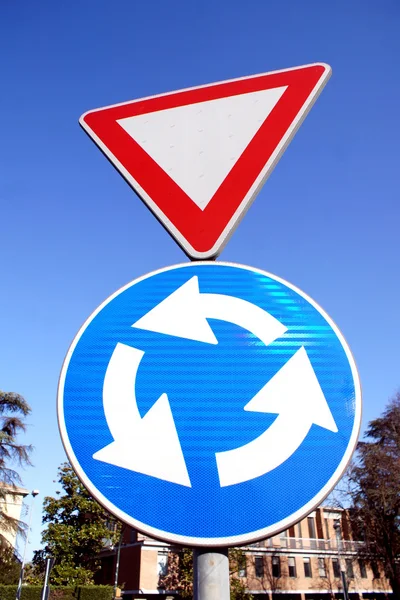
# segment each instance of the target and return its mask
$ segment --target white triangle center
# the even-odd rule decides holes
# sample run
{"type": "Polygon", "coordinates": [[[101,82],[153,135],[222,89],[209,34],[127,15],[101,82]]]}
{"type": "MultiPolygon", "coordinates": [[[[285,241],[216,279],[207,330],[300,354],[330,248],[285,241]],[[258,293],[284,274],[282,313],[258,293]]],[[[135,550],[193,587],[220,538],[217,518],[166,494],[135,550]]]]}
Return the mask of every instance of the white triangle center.
{"type": "Polygon", "coordinates": [[[285,86],[188,105],[121,119],[116,122],[139,144],[194,202],[200,209],[204,210],[243,152],[280,99],[288,87],[285,86]]]}

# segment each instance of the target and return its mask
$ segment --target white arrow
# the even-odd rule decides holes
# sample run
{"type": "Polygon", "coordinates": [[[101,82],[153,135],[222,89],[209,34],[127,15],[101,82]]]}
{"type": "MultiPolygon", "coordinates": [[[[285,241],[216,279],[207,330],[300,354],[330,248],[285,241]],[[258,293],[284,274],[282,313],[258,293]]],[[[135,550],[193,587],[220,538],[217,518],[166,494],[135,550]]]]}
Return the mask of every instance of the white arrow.
{"type": "Polygon", "coordinates": [[[283,463],[296,451],[307,435],[313,423],[334,432],[338,432],[337,427],[305,349],[301,347],[295,354],[253,398],[244,408],[248,411],[272,413],[277,413],[278,417],[266,431],[254,440],[239,448],[224,452],[216,453],[217,466],[221,487],[227,486],[247,481],[271,471],[283,463]]]}
{"type": "MultiPolygon", "coordinates": [[[[215,453],[220,483],[222,487],[247,481],[271,471],[287,460],[299,447],[307,435],[313,423],[336,433],[337,428],[305,349],[302,347],[244,408],[249,411],[277,413],[278,417],[264,433],[250,443],[230,451],[215,453]]],[[[211,344],[219,343],[206,319],[211,318],[234,323],[256,335],[266,346],[284,334],[287,328],[270,314],[259,307],[243,299],[221,294],[200,293],[197,275],[195,275],[131,326],[141,329],[211,344]]]]}
{"type": "Polygon", "coordinates": [[[93,455],[94,459],[174,483],[190,487],[191,484],[167,395],[163,393],[142,419],[137,406],[135,390],[136,376],[144,352],[124,344],[118,343],[111,357],[105,376],[103,390],[103,405],[107,423],[114,441],[93,455]]]}
{"type": "Polygon", "coordinates": [[[225,295],[199,292],[198,276],[194,276],[137,321],[132,327],[212,344],[217,344],[218,342],[206,318],[211,318],[229,322],[240,326],[256,335],[266,346],[284,334],[287,328],[270,314],[259,307],[243,299],[225,295]]]}

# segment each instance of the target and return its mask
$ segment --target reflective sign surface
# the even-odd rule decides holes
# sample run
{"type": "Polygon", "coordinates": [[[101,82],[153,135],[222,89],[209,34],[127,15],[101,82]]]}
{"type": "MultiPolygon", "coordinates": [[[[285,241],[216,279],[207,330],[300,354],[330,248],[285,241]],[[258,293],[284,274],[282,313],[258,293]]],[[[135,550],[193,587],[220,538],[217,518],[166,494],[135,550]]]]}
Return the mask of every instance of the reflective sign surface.
{"type": "Polygon", "coordinates": [[[114,515],[149,535],[170,541],[207,546],[230,545],[256,540],[278,532],[304,516],[323,500],[343,473],[356,444],[362,414],[359,382],[353,359],[340,332],[326,314],[301,291],[273,275],[246,266],[207,262],[172,266],[135,280],[110,297],[94,312],[76,336],[64,363],[59,386],[59,419],[62,438],[71,463],[90,492],[114,515]]]}

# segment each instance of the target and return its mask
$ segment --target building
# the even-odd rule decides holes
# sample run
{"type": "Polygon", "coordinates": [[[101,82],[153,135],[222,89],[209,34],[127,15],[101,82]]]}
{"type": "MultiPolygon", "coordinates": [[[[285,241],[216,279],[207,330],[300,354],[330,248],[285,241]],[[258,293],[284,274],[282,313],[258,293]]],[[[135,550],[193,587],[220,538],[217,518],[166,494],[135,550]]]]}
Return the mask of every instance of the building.
{"type": "MultiPolygon", "coordinates": [[[[118,578],[118,585],[123,588],[123,595],[127,600],[138,597],[143,599],[152,598],[159,598],[164,592],[159,586],[161,576],[167,573],[168,565],[168,558],[171,548],[169,544],[155,540],[139,533],[129,527],[124,528],[121,538],[121,542],[118,578]]],[[[104,549],[101,555],[101,568],[95,578],[95,583],[99,584],[114,585],[115,577],[118,549],[118,544],[104,549]]],[[[171,595],[176,596],[173,592],[171,595]]]]}
{"type": "MultiPolygon", "coordinates": [[[[5,491],[4,497],[0,497],[0,511],[9,517],[18,521],[21,519],[21,512],[24,498],[29,494],[29,491],[23,488],[1,484],[1,489],[5,491]]],[[[15,530],[0,527],[0,534],[9,544],[15,551],[17,538],[17,531],[15,530]]]]}
{"type": "MultiPolygon", "coordinates": [[[[243,547],[245,560],[236,574],[256,600],[327,600],[344,597],[340,570],[345,570],[350,600],[384,600],[392,597],[390,585],[383,572],[382,566],[372,561],[358,559],[357,552],[364,542],[352,539],[346,511],[321,506],[294,526],[274,537],[243,547]],[[340,523],[340,538],[334,526],[340,523]]],[[[160,579],[168,572],[168,560],[173,547],[138,533],[127,527],[122,538],[118,582],[123,588],[124,600],[138,598],[149,600],[169,596],[176,599],[180,597],[175,590],[162,589],[160,579]]],[[[102,556],[102,567],[98,577],[98,583],[114,583],[117,548],[105,550],[102,556]]]]}
{"type": "Polygon", "coordinates": [[[382,566],[377,563],[359,559],[357,555],[364,542],[351,539],[351,530],[346,511],[324,507],[320,507],[294,526],[279,535],[246,547],[246,573],[239,573],[244,579],[247,589],[257,598],[280,598],[287,600],[324,600],[344,597],[341,579],[341,570],[345,571],[350,600],[382,600],[390,597],[391,590],[390,585],[384,575],[382,566]],[[340,525],[339,540],[335,527],[335,523],[340,525]]]}

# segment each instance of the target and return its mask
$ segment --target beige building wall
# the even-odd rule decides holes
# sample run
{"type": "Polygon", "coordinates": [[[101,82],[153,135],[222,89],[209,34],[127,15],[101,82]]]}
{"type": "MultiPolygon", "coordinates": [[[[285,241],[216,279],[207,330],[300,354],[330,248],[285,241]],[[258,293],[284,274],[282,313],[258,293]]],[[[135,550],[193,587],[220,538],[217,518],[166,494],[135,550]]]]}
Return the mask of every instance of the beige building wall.
{"type": "MultiPolygon", "coordinates": [[[[246,558],[246,568],[235,575],[241,579],[250,593],[254,594],[255,598],[275,600],[278,595],[282,595],[282,599],[310,600],[321,596],[330,599],[334,593],[343,593],[340,570],[344,569],[347,575],[348,588],[352,599],[364,599],[363,594],[371,594],[373,598],[384,599],[391,589],[380,565],[375,565],[375,574],[369,563],[360,561],[356,556],[362,542],[351,539],[350,530],[345,511],[324,507],[320,507],[299,523],[278,535],[242,548],[246,558]],[[334,523],[340,523],[342,537],[338,545],[334,523]]],[[[140,545],[140,574],[139,589],[130,597],[129,587],[125,590],[127,598],[138,597],[137,594],[157,594],[166,593],[158,588],[160,575],[167,567],[168,545],[138,533],[136,544],[140,545]]]]}
{"type": "Polygon", "coordinates": [[[158,542],[146,536],[138,534],[138,542],[142,541],[141,550],[140,576],[139,581],[140,589],[142,593],[158,593],[159,587],[160,575],[167,573],[168,563],[168,559],[169,545],[162,542],[158,542]]]}
{"type": "MultiPolygon", "coordinates": [[[[29,494],[28,490],[19,487],[14,488],[7,486],[6,488],[7,492],[4,498],[0,498],[0,510],[14,519],[20,520],[23,501],[25,497],[29,494]]],[[[17,531],[9,531],[5,529],[0,529],[0,533],[15,550],[17,534],[17,531]]]]}
{"type": "Polygon", "coordinates": [[[140,588],[143,592],[157,590],[158,585],[158,581],[157,564],[158,554],[157,549],[150,547],[142,546],[141,557],[140,582],[140,588]]]}
{"type": "Polygon", "coordinates": [[[246,553],[246,575],[241,577],[248,590],[256,595],[267,592],[276,594],[294,593],[303,599],[312,594],[326,594],[329,599],[331,594],[343,592],[340,571],[345,570],[349,593],[362,598],[364,593],[386,594],[391,592],[390,585],[383,572],[381,564],[374,565],[375,574],[368,561],[360,561],[356,556],[362,542],[351,539],[345,511],[322,507],[313,512],[299,523],[279,535],[249,546],[243,549],[246,553]],[[334,526],[335,522],[340,522],[342,539],[338,542],[334,526]]]}
{"type": "MultiPolygon", "coordinates": [[[[320,507],[294,526],[273,537],[242,548],[246,559],[241,571],[233,574],[242,580],[248,592],[254,595],[255,600],[277,600],[279,595],[284,600],[331,600],[335,594],[343,594],[340,569],[345,570],[351,600],[386,600],[391,592],[390,584],[384,576],[382,565],[359,560],[358,554],[363,542],[351,539],[350,528],[345,511],[324,507],[320,507]],[[340,523],[341,537],[338,544],[334,523],[340,523]]],[[[168,555],[172,550],[169,545],[128,529],[126,539],[121,549],[121,582],[125,582],[124,597],[128,600],[135,598],[153,599],[161,595],[175,595],[175,590],[160,589],[160,575],[167,575],[168,555]]],[[[101,583],[112,583],[110,579],[101,583]]]]}

